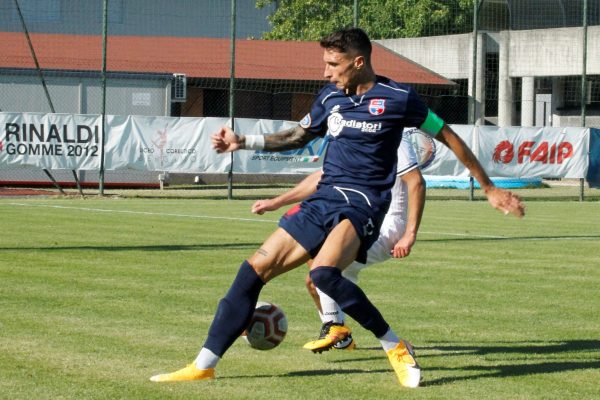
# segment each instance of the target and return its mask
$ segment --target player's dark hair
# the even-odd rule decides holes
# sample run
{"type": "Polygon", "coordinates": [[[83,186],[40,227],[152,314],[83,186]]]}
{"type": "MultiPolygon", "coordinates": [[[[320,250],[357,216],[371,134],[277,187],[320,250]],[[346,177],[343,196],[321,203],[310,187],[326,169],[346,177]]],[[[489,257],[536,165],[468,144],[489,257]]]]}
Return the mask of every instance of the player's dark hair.
{"type": "Polygon", "coordinates": [[[370,61],[370,59],[372,48],[371,42],[367,34],[361,28],[346,28],[332,33],[322,38],[319,45],[325,49],[329,49],[331,48],[343,53],[354,52],[358,53],[360,55],[364,56],[367,61],[370,61]]]}

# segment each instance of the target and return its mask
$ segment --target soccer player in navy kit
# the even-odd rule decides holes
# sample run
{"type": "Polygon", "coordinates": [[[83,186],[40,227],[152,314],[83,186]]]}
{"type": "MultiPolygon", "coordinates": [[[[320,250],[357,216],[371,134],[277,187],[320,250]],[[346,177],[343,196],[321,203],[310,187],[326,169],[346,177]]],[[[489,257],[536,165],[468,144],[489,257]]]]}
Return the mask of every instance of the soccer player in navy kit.
{"type": "MultiPolygon", "coordinates": [[[[353,262],[342,272],[342,276],[357,284],[359,272],[370,265],[380,263],[393,257],[398,258],[409,256],[416,239],[424,208],[426,190],[425,181],[420,171],[416,156],[410,140],[403,138],[397,151],[398,159],[396,180],[391,192],[392,200],[381,227],[378,239],[367,251],[367,258],[365,263],[353,262]]],[[[253,213],[262,214],[268,211],[274,211],[286,205],[300,202],[316,190],[323,171],[316,171],[307,177],[292,189],[273,198],[255,201],[251,209],[253,213]]],[[[321,291],[314,287],[309,275],[306,280],[306,286],[318,309],[320,318],[323,324],[320,331],[319,339],[324,339],[338,328],[332,330],[331,325],[344,325],[344,314],[335,301],[321,291]]],[[[345,339],[337,342],[332,348],[352,350],[356,345],[351,335],[345,339]]],[[[308,349],[314,350],[315,346],[313,342],[305,344],[308,349]]],[[[320,347],[316,345],[316,351],[323,351],[320,347]]]]}
{"type": "MultiPolygon", "coordinates": [[[[344,312],[379,338],[402,386],[415,387],[419,385],[420,371],[410,347],[395,336],[381,314],[359,287],[341,275],[341,271],[355,260],[364,262],[366,251],[378,237],[379,228],[390,202],[390,191],[395,181],[397,156],[396,152],[405,126],[414,126],[431,135],[449,147],[479,182],[491,205],[507,214],[524,215],[524,207],[517,195],[495,187],[471,151],[457,135],[420,100],[413,89],[376,75],[370,63],[371,44],[367,35],[356,27],[335,32],[319,42],[324,49],[325,77],[330,82],[319,94],[310,112],[297,127],[269,135],[237,135],[227,126],[212,136],[213,148],[219,153],[247,149],[281,151],[302,147],[316,136],[332,135],[323,165],[323,174],[317,191],[302,203],[300,207],[282,217],[278,228],[251,257],[243,262],[228,292],[220,302],[203,347],[194,362],[176,372],[152,376],[151,380],[159,382],[213,379],[215,366],[226,351],[245,329],[252,315],[262,287],[272,279],[313,259],[310,275],[315,286],[332,298],[344,312]]],[[[315,341],[313,350],[329,348],[350,334],[349,328],[333,327],[331,333],[322,341],[315,341]]]]}

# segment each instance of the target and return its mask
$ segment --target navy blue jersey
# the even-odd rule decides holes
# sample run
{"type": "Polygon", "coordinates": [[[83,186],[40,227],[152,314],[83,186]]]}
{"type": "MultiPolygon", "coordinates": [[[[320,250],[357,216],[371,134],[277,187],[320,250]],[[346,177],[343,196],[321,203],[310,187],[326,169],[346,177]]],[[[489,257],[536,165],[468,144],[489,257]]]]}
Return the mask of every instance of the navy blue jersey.
{"type": "Polygon", "coordinates": [[[412,87],[395,82],[385,77],[377,76],[376,83],[372,88],[362,95],[347,96],[333,84],[329,84],[321,90],[310,111],[299,124],[310,133],[323,137],[328,134],[329,144],[323,164],[323,174],[320,184],[344,187],[381,193],[387,191],[393,186],[396,176],[397,150],[405,127],[420,127],[425,121],[428,115],[429,109],[420,99],[412,87]]]}

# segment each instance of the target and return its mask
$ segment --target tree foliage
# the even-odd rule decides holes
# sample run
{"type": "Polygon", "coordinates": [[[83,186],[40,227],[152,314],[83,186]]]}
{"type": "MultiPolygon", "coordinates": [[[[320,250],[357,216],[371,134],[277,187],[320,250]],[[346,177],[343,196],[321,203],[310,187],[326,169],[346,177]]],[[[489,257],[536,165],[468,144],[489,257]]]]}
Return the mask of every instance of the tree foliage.
{"type": "MultiPolygon", "coordinates": [[[[474,0],[358,0],[358,26],[365,30],[372,39],[380,39],[428,36],[469,32],[472,28],[473,8],[474,0]]],[[[263,39],[286,40],[317,40],[336,29],[352,26],[354,17],[354,0],[325,1],[321,0],[257,0],[256,4],[259,9],[273,3],[277,4],[277,10],[268,17],[273,29],[263,35],[263,39]]]]}

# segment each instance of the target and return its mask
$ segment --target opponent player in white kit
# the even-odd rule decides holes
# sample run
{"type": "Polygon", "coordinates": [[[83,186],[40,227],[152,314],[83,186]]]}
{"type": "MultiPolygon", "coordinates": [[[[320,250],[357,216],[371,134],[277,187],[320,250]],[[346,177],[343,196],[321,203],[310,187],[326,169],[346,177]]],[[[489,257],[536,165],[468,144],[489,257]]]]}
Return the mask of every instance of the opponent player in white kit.
{"type": "MultiPolygon", "coordinates": [[[[409,140],[403,139],[400,144],[398,151],[397,177],[392,190],[392,198],[390,206],[381,227],[378,239],[368,250],[366,263],[353,262],[342,272],[343,276],[356,284],[358,280],[358,273],[367,266],[386,261],[392,257],[399,258],[408,256],[416,240],[425,201],[425,183],[419,169],[415,153],[409,140]]],[[[274,211],[284,206],[298,202],[314,192],[323,171],[317,171],[306,178],[291,190],[271,199],[259,200],[252,205],[252,213],[262,214],[268,211],[274,211]]],[[[307,287],[319,311],[319,315],[323,324],[321,329],[320,338],[324,337],[330,330],[330,325],[344,325],[344,313],[333,299],[315,287],[308,274],[306,281],[307,287]]],[[[337,349],[353,349],[356,345],[350,334],[348,337],[332,346],[337,349]]]]}

